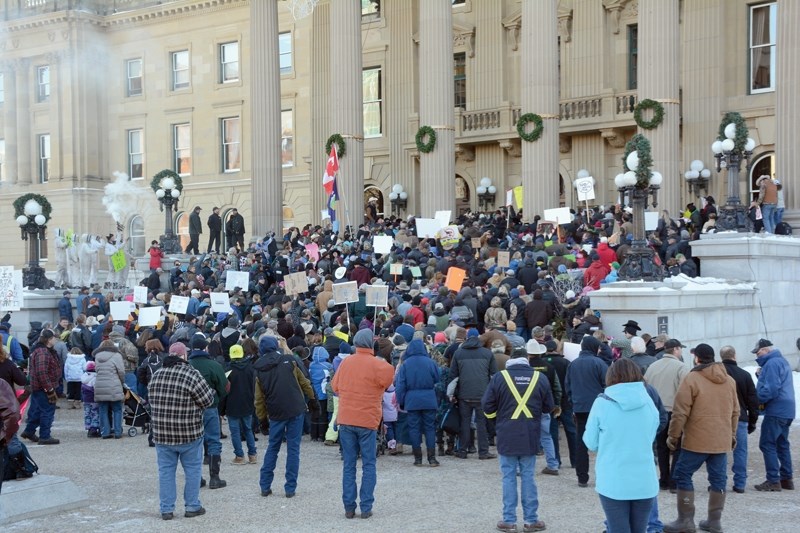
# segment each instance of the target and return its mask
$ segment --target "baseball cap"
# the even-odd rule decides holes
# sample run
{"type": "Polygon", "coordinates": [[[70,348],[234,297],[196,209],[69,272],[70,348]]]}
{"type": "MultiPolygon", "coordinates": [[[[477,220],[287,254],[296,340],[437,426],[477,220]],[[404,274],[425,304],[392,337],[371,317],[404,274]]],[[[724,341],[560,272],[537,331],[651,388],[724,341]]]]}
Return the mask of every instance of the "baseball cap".
{"type": "Polygon", "coordinates": [[[205,336],[201,333],[196,333],[191,340],[191,349],[196,350],[204,350],[208,346],[208,342],[205,336]]]}
{"type": "Polygon", "coordinates": [[[229,351],[229,355],[230,359],[240,359],[244,357],[243,346],[236,344],[231,346],[229,351]]]}
{"type": "Polygon", "coordinates": [[[757,342],[754,348],[754,349],[750,352],[754,354],[757,353],[760,349],[768,347],[773,346],[772,342],[766,339],[762,338],[757,341],[757,342]]]}
{"type": "Polygon", "coordinates": [[[667,350],[672,349],[676,347],[680,347],[685,348],[686,346],[682,344],[679,340],[675,339],[669,339],[664,345],[665,350],[667,350]]]}

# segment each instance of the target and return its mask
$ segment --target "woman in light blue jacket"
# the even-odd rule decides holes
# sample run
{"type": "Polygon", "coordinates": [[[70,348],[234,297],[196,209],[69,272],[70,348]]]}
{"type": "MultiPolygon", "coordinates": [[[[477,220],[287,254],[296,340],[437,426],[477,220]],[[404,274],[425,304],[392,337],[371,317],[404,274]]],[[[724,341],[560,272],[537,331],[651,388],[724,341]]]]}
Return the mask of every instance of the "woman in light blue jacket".
{"type": "Polygon", "coordinates": [[[646,389],[641,372],[636,364],[628,359],[622,358],[614,363],[609,369],[606,376],[606,390],[593,403],[583,438],[588,449],[597,453],[595,465],[596,487],[607,519],[608,533],[645,533],[653,501],[659,490],[653,451],[653,443],[659,424],[659,413],[646,389]]]}

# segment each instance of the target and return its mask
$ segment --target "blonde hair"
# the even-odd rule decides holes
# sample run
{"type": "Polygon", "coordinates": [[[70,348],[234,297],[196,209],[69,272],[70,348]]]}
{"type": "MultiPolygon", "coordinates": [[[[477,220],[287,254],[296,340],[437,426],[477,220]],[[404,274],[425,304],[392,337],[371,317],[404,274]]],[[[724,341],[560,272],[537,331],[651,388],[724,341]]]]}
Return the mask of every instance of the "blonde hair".
{"type": "Polygon", "coordinates": [[[0,363],[5,362],[8,358],[9,360],[9,355],[7,351],[6,350],[4,345],[0,344],[0,363]]]}

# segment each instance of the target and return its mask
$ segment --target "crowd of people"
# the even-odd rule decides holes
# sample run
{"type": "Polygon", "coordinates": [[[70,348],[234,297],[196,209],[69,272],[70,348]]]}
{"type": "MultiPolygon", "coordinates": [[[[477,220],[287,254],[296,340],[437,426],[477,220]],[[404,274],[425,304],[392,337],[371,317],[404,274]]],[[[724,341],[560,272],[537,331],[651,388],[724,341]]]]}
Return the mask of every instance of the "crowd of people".
{"type": "MultiPolygon", "coordinates": [[[[537,455],[544,456],[542,475],[560,475],[567,466],[574,469],[579,488],[589,485],[589,452],[596,453],[595,480],[610,532],[694,531],[693,473],[706,463],[709,476],[708,516],[699,528],[718,532],[727,489],[727,453],[733,451],[733,491],[746,491],[747,437],[762,414],[760,445],[768,477],[756,490],[775,491],[794,489],[788,439],[795,408],[791,369],[779,350],[762,338],[754,351],[761,369],[757,384],[738,366],[733,347],[720,347],[718,363],[712,346],[700,344],[684,359],[682,342],[663,335],[649,336],[631,319],[621,332],[603,331],[602,316],[591,308],[591,291],[612,280],[631,247],[632,227],[629,213],[613,207],[607,211],[579,212],[571,224],[522,223],[520,214],[465,214],[455,220],[461,239],[456,243],[417,237],[415,219],[379,219],[339,236],[328,227],[308,226],[232,248],[225,254],[199,254],[162,272],[161,256],[151,250],[151,274],[140,283],[149,290],[146,307],[162,307],[157,326],[139,326],[139,308],[126,316],[110,316],[110,303],[133,295],[104,292],[99,286],[81,288],[75,300],[68,289],[58,306],[59,324],[32,324],[28,357],[4,318],[0,327],[0,386],[4,455],[12,463],[24,447],[16,434],[20,401],[8,402],[5,384],[30,393],[21,439],[42,444],[60,443],[50,432],[60,394],[72,409],[82,407],[87,438],[121,439],[129,400],[147,407],[149,444],[156,448],[161,518],[174,519],[178,463],[185,472],[184,517],[202,516],[201,487],[225,488],[221,439],[231,437],[233,465],[258,464],[257,434],[269,435],[259,477],[260,495],[271,498],[279,448],[287,446],[284,495],[291,499],[299,488],[302,435],[309,434],[309,446],[339,446],[343,461],[343,505],[346,518],[369,518],[373,513],[377,454],[403,455],[409,446],[415,467],[439,467],[441,455],[499,461],[503,492],[501,531],[517,531],[517,501],[521,499],[525,531],[542,531],[535,480],[537,455]],[[656,496],[659,489],[677,492],[678,520],[667,524],[660,522],[656,496]],[[309,291],[287,295],[286,275],[304,272],[309,291]],[[337,284],[356,281],[358,301],[336,302],[337,284]],[[367,306],[367,287],[387,286],[386,306],[367,306]],[[232,271],[248,272],[249,284],[226,291],[227,274],[232,271]],[[210,293],[228,292],[229,312],[213,312],[210,293]],[[174,295],[190,298],[185,314],[167,312],[174,295]],[[374,253],[375,236],[392,236],[390,253],[374,253]],[[449,269],[465,270],[463,284],[448,287],[449,269]],[[564,355],[565,341],[580,345],[580,354],[572,360],[564,355]],[[568,456],[561,456],[561,426],[568,456]],[[357,461],[363,463],[360,484],[356,477],[357,461]],[[201,473],[208,463],[208,482],[201,473]]],[[[698,275],[687,241],[703,229],[689,217],[674,220],[665,214],[648,242],[674,274],[698,275]]]]}

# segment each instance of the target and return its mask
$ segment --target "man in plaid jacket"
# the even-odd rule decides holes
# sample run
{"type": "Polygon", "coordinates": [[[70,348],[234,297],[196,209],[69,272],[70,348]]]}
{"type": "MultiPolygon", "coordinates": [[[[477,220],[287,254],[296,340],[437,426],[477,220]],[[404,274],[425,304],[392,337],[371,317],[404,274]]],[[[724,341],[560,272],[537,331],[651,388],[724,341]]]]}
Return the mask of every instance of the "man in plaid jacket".
{"type": "Polygon", "coordinates": [[[214,403],[214,393],[198,371],[188,364],[184,356],[170,354],[164,361],[162,367],[154,373],[148,386],[149,399],[151,408],[152,432],[156,447],[159,476],[159,487],[160,509],[162,520],[172,520],[176,498],[176,470],[179,460],[183,466],[185,477],[184,503],[185,507],[185,517],[189,518],[205,514],[199,498],[203,456],[203,411],[214,403]]]}
{"type": "Polygon", "coordinates": [[[51,437],[51,427],[54,419],[57,399],[56,389],[62,376],[62,365],[58,356],[53,347],[57,338],[51,329],[43,329],[37,342],[34,346],[29,359],[29,373],[32,393],[30,397],[30,407],[27,417],[27,423],[25,429],[20,436],[25,439],[47,445],[59,444],[59,440],[51,437]],[[40,433],[37,438],[36,433],[38,427],[40,433]]]}

